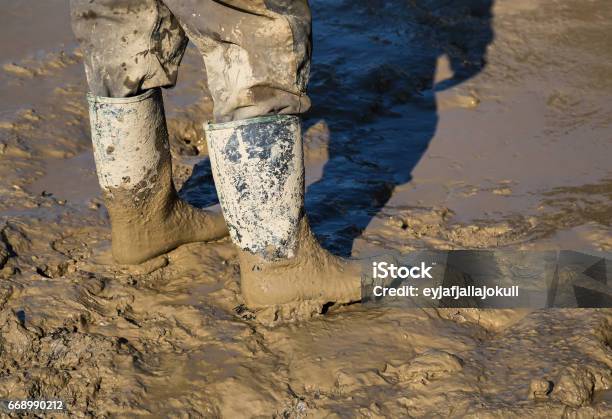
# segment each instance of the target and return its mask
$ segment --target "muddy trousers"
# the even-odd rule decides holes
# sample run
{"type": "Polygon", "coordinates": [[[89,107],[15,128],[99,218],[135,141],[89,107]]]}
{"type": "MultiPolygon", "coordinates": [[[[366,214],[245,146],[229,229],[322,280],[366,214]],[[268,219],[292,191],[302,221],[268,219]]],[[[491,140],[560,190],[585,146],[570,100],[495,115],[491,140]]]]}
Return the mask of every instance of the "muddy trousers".
{"type": "Polygon", "coordinates": [[[310,108],[310,101],[305,92],[309,75],[311,52],[311,17],[307,0],[71,0],[71,15],[73,30],[83,50],[86,75],[91,93],[98,96],[121,98],[135,96],[157,87],[172,87],[176,82],[180,63],[189,39],[193,42],[203,57],[209,91],[214,102],[214,122],[224,122],[274,114],[301,114],[310,108]]]}

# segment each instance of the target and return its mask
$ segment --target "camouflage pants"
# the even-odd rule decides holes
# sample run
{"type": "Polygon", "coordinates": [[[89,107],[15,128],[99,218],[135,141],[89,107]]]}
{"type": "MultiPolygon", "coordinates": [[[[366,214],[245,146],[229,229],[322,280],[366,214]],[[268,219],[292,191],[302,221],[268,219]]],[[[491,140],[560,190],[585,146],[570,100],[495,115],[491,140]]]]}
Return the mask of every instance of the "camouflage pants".
{"type": "Polygon", "coordinates": [[[213,100],[215,123],[270,114],[295,114],[305,112],[310,106],[310,101],[305,92],[309,74],[311,51],[311,20],[308,0],[71,0],[71,15],[73,30],[83,50],[87,80],[92,93],[99,96],[116,97],[134,96],[154,87],[171,87],[176,83],[179,65],[188,41],[192,41],[203,56],[209,89],[213,100]]]}

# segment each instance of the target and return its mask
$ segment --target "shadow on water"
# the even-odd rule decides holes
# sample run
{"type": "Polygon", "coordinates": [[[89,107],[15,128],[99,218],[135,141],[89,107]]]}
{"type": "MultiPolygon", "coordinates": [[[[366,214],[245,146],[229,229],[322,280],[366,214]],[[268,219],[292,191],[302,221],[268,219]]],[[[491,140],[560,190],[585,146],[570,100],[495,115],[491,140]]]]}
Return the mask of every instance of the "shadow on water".
{"type": "MultiPolygon", "coordinates": [[[[493,39],[491,0],[312,0],[313,28],[313,57],[309,93],[314,105],[304,119],[304,129],[323,119],[329,127],[331,136],[328,147],[329,160],[325,164],[321,179],[309,186],[306,195],[306,210],[313,228],[324,247],[339,255],[350,255],[353,243],[390,198],[396,186],[410,182],[412,171],[425,152],[435,132],[438,120],[437,104],[434,92],[443,90],[464,82],[480,72],[486,64],[486,49],[493,39]],[[437,61],[444,54],[448,58],[453,76],[434,85],[437,61]]],[[[197,165],[181,194],[194,205],[205,206],[217,202],[208,161],[197,165]]]]}
{"type": "Polygon", "coordinates": [[[410,181],[412,171],[426,150],[436,130],[438,119],[437,104],[433,92],[445,89],[467,80],[482,70],[485,64],[486,47],[493,40],[491,0],[377,0],[316,0],[312,3],[314,42],[313,66],[309,92],[313,102],[312,110],[307,116],[305,126],[324,118],[330,128],[329,159],[324,168],[322,178],[307,190],[306,207],[313,228],[325,247],[338,254],[349,255],[355,238],[361,234],[372,218],[389,200],[396,186],[410,181]],[[447,55],[453,74],[452,78],[433,85],[438,58],[447,55]]]}

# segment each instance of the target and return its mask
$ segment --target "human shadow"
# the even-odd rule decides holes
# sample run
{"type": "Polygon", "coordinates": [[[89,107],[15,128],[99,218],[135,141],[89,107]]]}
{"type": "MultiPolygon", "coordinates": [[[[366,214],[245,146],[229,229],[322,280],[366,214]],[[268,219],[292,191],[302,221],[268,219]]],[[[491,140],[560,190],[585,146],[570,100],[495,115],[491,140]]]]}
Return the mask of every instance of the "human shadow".
{"type": "Polygon", "coordinates": [[[491,0],[313,0],[311,4],[313,16],[313,63],[308,92],[314,105],[305,118],[304,129],[321,120],[326,121],[331,134],[328,147],[329,160],[325,164],[321,179],[309,186],[306,195],[306,210],[313,229],[324,247],[339,255],[350,256],[354,241],[389,200],[397,186],[411,181],[412,171],[425,152],[437,128],[438,110],[435,93],[466,81],[480,72],[486,64],[486,49],[493,39],[491,0]],[[446,54],[453,77],[434,84],[438,59],[446,54]]]}
{"type": "MultiPolygon", "coordinates": [[[[321,120],[327,122],[331,135],[328,147],[329,160],[324,165],[322,177],[307,188],[306,195],[306,209],[312,228],[324,247],[341,256],[350,255],[354,241],[389,200],[397,186],[411,181],[412,171],[425,152],[435,132],[439,120],[435,93],[466,81],[480,72],[486,64],[486,49],[493,39],[491,0],[312,0],[313,28],[313,56],[309,92],[313,105],[304,118],[304,130],[321,120]],[[438,58],[447,55],[453,75],[448,79],[434,84],[438,58]]],[[[196,166],[191,177],[183,186],[180,195],[198,208],[218,203],[209,163],[205,160],[196,166]]]]}

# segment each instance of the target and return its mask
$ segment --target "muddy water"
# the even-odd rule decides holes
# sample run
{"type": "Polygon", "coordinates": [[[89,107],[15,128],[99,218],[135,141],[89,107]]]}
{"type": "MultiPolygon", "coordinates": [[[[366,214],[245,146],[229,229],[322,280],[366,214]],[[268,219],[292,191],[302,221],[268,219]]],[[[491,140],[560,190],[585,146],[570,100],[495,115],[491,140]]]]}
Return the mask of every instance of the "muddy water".
{"type": "MultiPolygon", "coordinates": [[[[264,313],[256,320],[241,305],[237,257],[231,243],[190,244],[135,269],[112,265],[109,252],[109,227],[93,173],[80,54],[69,31],[67,1],[6,1],[0,21],[3,42],[0,79],[0,399],[63,399],[74,416],[233,417],[271,416],[324,417],[476,416],[481,417],[606,417],[611,410],[611,310],[504,311],[413,311],[350,306],[310,321],[275,325],[273,313],[264,313]]],[[[612,251],[611,103],[612,51],[609,47],[612,12],[605,1],[499,1],[337,1],[312,1],[315,45],[311,91],[314,107],[306,118],[307,212],[323,244],[336,253],[357,255],[424,248],[570,248],[603,254],[612,251]]],[[[178,88],[165,92],[177,182],[186,198],[200,207],[217,203],[200,123],[212,114],[199,58],[191,48],[182,65],[178,88]]]]}

